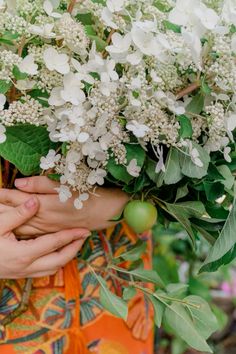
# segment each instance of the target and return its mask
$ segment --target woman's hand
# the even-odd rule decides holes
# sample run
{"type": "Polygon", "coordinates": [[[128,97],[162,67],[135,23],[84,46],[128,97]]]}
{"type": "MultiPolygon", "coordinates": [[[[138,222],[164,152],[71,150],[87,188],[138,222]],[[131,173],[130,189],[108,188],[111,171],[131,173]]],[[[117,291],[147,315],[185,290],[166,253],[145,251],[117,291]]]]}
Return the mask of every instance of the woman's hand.
{"type": "Polygon", "coordinates": [[[4,189],[0,190],[0,203],[10,206],[16,206],[20,203],[24,203],[29,197],[29,193],[37,194],[40,204],[39,210],[37,214],[23,226],[16,230],[18,235],[30,237],[36,234],[41,235],[50,232],[56,232],[65,229],[82,227],[91,230],[99,230],[115,225],[111,221],[115,216],[120,215],[125,205],[128,201],[128,197],[125,193],[118,189],[98,188],[95,195],[91,195],[88,201],[84,202],[84,207],[80,210],[76,210],[72,201],[78,196],[76,192],[71,199],[65,203],[61,203],[55,188],[58,188],[59,184],[45,177],[32,177],[16,180],[15,186],[22,191],[4,189]]]}
{"type": "Polygon", "coordinates": [[[14,229],[25,223],[37,213],[39,206],[38,198],[32,197],[18,207],[10,208],[6,211],[0,214],[0,279],[11,279],[40,277],[54,274],[63,266],[75,257],[77,253],[82,246],[86,238],[90,233],[86,230],[80,229],[64,231],[49,235],[42,236],[40,239],[35,239],[27,241],[18,241],[12,231],[14,229]]]}

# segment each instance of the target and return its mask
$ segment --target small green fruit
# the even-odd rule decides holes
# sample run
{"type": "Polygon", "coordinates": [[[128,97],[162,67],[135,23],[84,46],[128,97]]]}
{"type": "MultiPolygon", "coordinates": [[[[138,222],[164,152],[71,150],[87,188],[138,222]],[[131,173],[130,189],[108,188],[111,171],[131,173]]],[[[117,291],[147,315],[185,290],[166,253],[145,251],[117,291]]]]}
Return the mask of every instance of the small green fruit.
{"type": "Polygon", "coordinates": [[[134,201],[129,202],[125,208],[124,212],[124,216],[125,220],[130,227],[137,233],[142,233],[145,231],[149,230],[153,227],[156,222],[158,215],[157,210],[155,206],[148,202],[138,200],[134,200],[134,201]]]}

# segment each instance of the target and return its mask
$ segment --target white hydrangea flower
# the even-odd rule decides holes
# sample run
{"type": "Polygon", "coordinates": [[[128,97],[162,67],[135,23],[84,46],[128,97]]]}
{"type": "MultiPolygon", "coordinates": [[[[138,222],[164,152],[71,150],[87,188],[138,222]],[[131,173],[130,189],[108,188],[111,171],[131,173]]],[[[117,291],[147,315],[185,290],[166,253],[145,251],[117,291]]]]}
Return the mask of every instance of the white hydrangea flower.
{"type": "Polygon", "coordinates": [[[87,182],[91,185],[96,185],[94,184],[103,185],[104,183],[104,178],[105,178],[107,174],[105,170],[100,168],[99,168],[96,170],[91,171],[87,179],[87,182]]]}
{"type": "Polygon", "coordinates": [[[137,159],[132,159],[129,164],[128,164],[126,168],[128,173],[132,176],[137,178],[140,174],[141,170],[141,168],[137,163],[137,159]]]}
{"type": "Polygon", "coordinates": [[[58,4],[58,2],[56,3],[51,0],[45,0],[43,4],[43,8],[46,13],[49,17],[57,18],[57,19],[62,17],[62,15],[60,13],[56,12],[53,11],[58,8],[60,1],[58,4]]]}
{"type": "Polygon", "coordinates": [[[224,0],[223,4],[222,13],[222,17],[225,22],[226,20],[226,23],[236,25],[236,5],[235,0],[224,0]]]}
{"type": "Polygon", "coordinates": [[[66,75],[64,77],[63,81],[64,87],[61,91],[61,97],[65,102],[69,102],[74,105],[79,105],[84,102],[86,98],[84,93],[82,89],[83,86],[77,75],[70,72],[66,75]]]}
{"type": "Polygon", "coordinates": [[[144,138],[146,134],[146,133],[150,131],[150,128],[144,124],[141,124],[134,120],[132,120],[126,124],[126,128],[130,131],[138,138],[144,138]]]}
{"type": "Polygon", "coordinates": [[[80,194],[79,197],[74,200],[74,204],[75,208],[79,210],[83,208],[83,206],[84,202],[88,200],[89,198],[89,194],[87,193],[82,193],[84,194],[80,194]]]}
{"type": "Polygon", "coordinates": [[[0,144],[5,142],[7,138],[5,132],[6,134],[6,129],[0,122],[0,144]]]}
{"type": "Polygon", "coordinates": [[[25,73],[32,76],[37,75],[38,71],[38,66],[35,62],[34,60],[34,56],[31,54],[29,54],[23,59],[19,65],[19,70],[23,73],[25,73]]]}
{"type": "Polygon", "coordinates": [[[47,39],[51,39],[56,37],[56,33],[54,31],[53,33],[54,25],[55,24],[48,23],[41,26],[35,25],[31,25],[29,28],[29,32],[34,35],[38,35],[42,37],[43,38],[47,39]]]}
{"type": "Polygon", "coordinates": [[[54,189],[58,192],[60,201],[63,203],[67,202],[72,196],[72,194],[69,187],[65,185],[60,185],[60,187],[54,189]]]}
{"type": "Polygon", "coordinates": [[[0,111],[3,110],[6,102],[6,96],[4,94],[0,94],[0,111]]]}
{"type": "Polygon", "coordinates": [[[123,10],[125,4],[125,0],[107,0],[106,5],[109,10],[113,13],[114,12],[119,12],[123,10]]]}
{"type": "Polygon", "coordinates": [[[231,149],[230,147],[225,147],[223,151],[224,159],[227,160],[225,161],[230,163],[232,162],[232,158],[230,157],[231,149]]]}
{"type": "Polygon", "coordinates": [[[84,81],[92,85],[95,83],[95,79],[91,76],[89,71],[87,67],[87,65],[81,65],[78,60],[77,60],[73,58],[71,59],[71,63],[76,71],[76,77],[77,77],[79,81],[84,81]]]}
{"type": "Polygon", "coordinates": [[[132,42],[131,34],[129,33],[128,33],[124,36],[118,33],[114,33],[112,37],[112,45],[107,46],[106,49],[116,61],[123,62],[125,62],[128,54],[128,52],[132,42]]]}
{"type": "Polygon", "coordinates": [[[40,168],[44,170],[47,170],[55,167],[55,164],[60,160],[61,156],[60,154],[57,154],[55,150],[51,149],[50,149],[48,153],[45,157],[41,157],[40,162],[40,168]]]}
{"type": "Polygon", "coordinates": [[[156,148],[155,152],[158,159],[158,162],[155,169],[155,173],[157,173],[161,172],[161,171],[165,173],[166,171],[165,163],[164,162],[163,149],[162,145],[160,148],[159,144],[156,148]]]}
{"type": "Polygon", "coordinates": [[[68,55],[67,55],[63,53],[62,54],[58,53],[56,49],[52,47],[48,47],[44,52],[43,56],[45,64],[48,70],[52,71],[56,70],[58,72],[62,74],[67,74],[70,72],[69,59],[68,55]]]}
{"type": "Polygon", "coordinates": [[[106,7],[104,8],[103,9],[101,14],[101,18],[105,24],[107,26],[113,29],[117,30],[119,28],[115,22],[113,20],[113,13],[106,7]]]}
{"type": "Polygon", "coordinates": [[[197,68],[199,68],[200,71],[202,67],[202,46],[201,41],[198,35],[195,34],[184,29],[182,29],[182,36],[186,44],[190,50],[192,55],[193,60],[197,68]]]}

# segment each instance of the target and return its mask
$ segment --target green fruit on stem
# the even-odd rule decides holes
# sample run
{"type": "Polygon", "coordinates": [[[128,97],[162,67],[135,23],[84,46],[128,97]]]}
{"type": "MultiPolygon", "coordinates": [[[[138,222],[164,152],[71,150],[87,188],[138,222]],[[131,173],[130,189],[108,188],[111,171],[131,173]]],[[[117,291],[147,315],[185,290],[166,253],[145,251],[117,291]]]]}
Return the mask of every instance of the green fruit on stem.
{"type": "Polygon", "coordinates": [[[130,202],[126,205],[126,206],[124,210],[124,216],[125,220],[130,227],[137,233],[142,233],[145,231],[149,230],[153,227],[156,222],[158,215],[156,207],[150,203],[145,201],[135,200],[130,202]]]}

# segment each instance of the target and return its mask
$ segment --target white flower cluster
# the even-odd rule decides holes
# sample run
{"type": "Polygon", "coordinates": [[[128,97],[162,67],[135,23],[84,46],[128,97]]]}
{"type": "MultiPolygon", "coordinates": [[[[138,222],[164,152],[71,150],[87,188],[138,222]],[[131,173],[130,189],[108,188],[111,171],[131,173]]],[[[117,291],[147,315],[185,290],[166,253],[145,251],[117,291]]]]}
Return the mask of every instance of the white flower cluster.
{"type": "Polygon", "coordinates": [[[193,163],[199,167],[203,165],[198,153],[191,140],[203,146],[207,155],[213,151],[221,151],[228,162],[230,151],[229,143],[233,140],[233,131],[236,126],[236,66],[235,62],[236,48],[236,0],[162,0],[160,8],[155,0],[107,0],[105,4],[92,0],[73,2],[54,0],[1,1],[0,22],[2,37],[0,52],[0,80],[13,83],[7,94],[8,106],[5,95],[0,96],[0,143],[5,141],[5,126],[23,123],[47,126],[51,140],[63,144],[63,154],[51,150],[41,161],[41,169],[54,169],[61,177],[60,199],[64,201],[71,197],[71,188],[81,193],[75,204],[76,208],[81,208],[91,188],[97,185],[102,185],[107,174],[106,167],[110,156],[114,157],[116,163],[124,165],[131,176],[139,177],[141,169],[135,156],[127,161],[125,143],[140,144],[144,150],[154,152],[157,159],[156,172],[165,171],[164,145],[168,148],[172,146],[189,153],[193,163]],[[192,136],[185,140],[181,136],[181,118],[188,119],[192,127],[192,136]],[[38,91],[38,97],[30,94],[38,91]]]}

